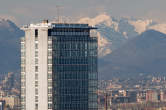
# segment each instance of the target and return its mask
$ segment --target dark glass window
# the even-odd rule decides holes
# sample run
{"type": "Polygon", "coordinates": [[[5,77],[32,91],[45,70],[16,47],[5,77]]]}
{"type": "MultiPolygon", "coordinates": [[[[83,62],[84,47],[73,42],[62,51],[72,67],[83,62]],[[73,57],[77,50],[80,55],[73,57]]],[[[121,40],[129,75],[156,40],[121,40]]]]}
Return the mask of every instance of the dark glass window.
{"type": "Polygon", "coordinates": [[[35,43],[35,49],[38,49],[38,43],[35,43]]]}
{"type": "Polygon", "coordinates": [[[38,109],[38,104],[35,104],[35,109],[38,109]]]}
{"type": "Polygon", "coordinates": [[[35,72],[38,72],[38,66],[35,66],[35,72]]]}
{"type": "Polygon", "coordinates": [[[38,37],[38,29],[35,29],[35,37],[38,37]]]}

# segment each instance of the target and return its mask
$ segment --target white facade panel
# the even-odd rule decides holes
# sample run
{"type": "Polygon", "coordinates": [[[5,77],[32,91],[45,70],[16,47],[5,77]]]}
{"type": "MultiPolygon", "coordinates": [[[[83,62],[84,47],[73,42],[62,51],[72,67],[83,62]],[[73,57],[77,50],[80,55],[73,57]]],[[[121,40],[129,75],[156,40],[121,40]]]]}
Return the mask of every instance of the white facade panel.
{"type": "Polygon", "coordinates": [[[38,40],[39,44],[39,65],[38,80],[39,84],[38,82],[39,99],[39,106],[38,110],[47,110],[48,108],[48,96],[47,89],[48,91],[47,82],[47,64],[48,66],[47,61],[47,52],[48,48],[47,50],[48,44],[48,37],[47,30],[40,29],[39,32],[38,40]]]}
{"type": "Polygon", "coordinates": [[[35,40],[35,29],[27,29],[25,32],[25,39],[26,43],[25,48],[25,55],[26,63],[25,62],[26,71],[25,69],[26,75],[26,100],[25,98],[26,108],[24,109],[29,110],[48,110],[48,88],[47,81],[48,83],[47,72],[47,61],[48,57],[47,53],[48,49],[48,36],[47,27],[44,31],[44,29],[38,29],[38,36],[37,41],[36,41],[35,40]],[[39,42],[38,43],[38,49],[35,48],[35,42],[39,42]],[[35,51],[38,51],[38,57],[35,57],[35,51]],[[38,64],[35,64],[35,58],[39,59],[38,60],[38,64]],[[38,68],[38,72],[35,72],[35,66],[39,67],[38,68]],[[38,94],[35,94],[35,88],[39,89],[38,90],[38,94]],[[37,81],[35,78],[35,73],[39,75],[38,76],[37,81]],[[37,87],[35,87],[35,81],[39,82],[37,87]],[[35,97],[37,96],[38,98],[38,102],[35,102],[35,97]],[[35,109],[35,105],[37,104],[39,108],[35,109]]]}
{"type": "Polygon", "coordinates": [[[26,54],[25,52],[26,62],[26,72],[25,70],[26,74],[26,100],[25,98],[26,102],[26,110],[34,110],[35,106],[35,91],[34,93],[35,89],[35,59],[34,61],[35,57],[35,49],[34,51],[35,43],[34,30],[27,30],[25,34],[26,46],[25,45],[26,50],[25,48],[26,52],[25,50],[26,54]]]}

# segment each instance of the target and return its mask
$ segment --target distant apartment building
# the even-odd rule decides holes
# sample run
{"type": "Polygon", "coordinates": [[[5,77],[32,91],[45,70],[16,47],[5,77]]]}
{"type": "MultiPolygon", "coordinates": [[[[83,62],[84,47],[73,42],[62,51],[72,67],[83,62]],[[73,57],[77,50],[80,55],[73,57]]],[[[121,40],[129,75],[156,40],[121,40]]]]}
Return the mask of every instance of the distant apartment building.
{"type": "Polygon", "coordinates": [[[155,102],[159,101],[158,100],[158,93],[156,91],[152,90],[147,90],[146,93],[146,101],[155,102]]]}
{"type": "Polygon", "coordinates": [[[160,101],[162,102],[166,102],[166,91],[161,90],[160,93],[160,101]]]}
{"type": "Polygon", "coordinates": [[[7,105],[11,108],[13,109],[14,108],[18,108],[20,104],[20,98],[16,96],[6,96],[4,97],[0,97],[0,100],[5,101],[6,105],[7,105]]]}
{"type": "Polygon", "coordinates": [[[146,100],[146,91],[144,90],[140,91],[137,93],[137,102],[145,102],[146,100]]]}
{"type": "Polygon", "coordinates": [[[111,100],[111,104],[115,104],[126,103],[130,103],[130,98],[129,97],[121,96],[119,97],[113,97],[111,100]]]}
{"type": "Polygon", "coordinates": [[[2,97],[7,96],[7,92],[0,90],[0,97],[2,97]]]}
{"type": "Polygon", "coordinates": [[[137,102],[137,91],[126,91],[127,98],[128,96],[129,98],[129,102],[137,102]]]}
{"type": "Polygon", "coordinates": [[[0,110],[5,110],[5,104],[6,104],[4,100],[0,100],[0,110]]]}
{"type": "Polygon", "coordinates": [[[87,24],[78,24],[56,23],[51,23],[46,20],[41,23],[37,24],[33,24],[22,27],[25,32],[25,37],[21,37],[21,110],[97,110],[98,108],[97,97],[98,82],[97,47],[97,37],[90,35],[91,30],[96,28],[92,27],[87,24]]]}

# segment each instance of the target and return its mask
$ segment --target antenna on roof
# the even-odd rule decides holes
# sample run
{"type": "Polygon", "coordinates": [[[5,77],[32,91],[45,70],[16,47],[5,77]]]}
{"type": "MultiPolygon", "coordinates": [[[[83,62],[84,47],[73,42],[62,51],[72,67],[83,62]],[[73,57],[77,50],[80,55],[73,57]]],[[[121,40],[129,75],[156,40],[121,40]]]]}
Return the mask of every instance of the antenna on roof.
{"type": "Polygon", "coordinates": [[[58,23],[61,23],[62,21],[61,15],[60,11],[62,10],[59,9],[64,8],[62,6],[58,5],[56,5],[57,13],[58,19],[58,23]]]}

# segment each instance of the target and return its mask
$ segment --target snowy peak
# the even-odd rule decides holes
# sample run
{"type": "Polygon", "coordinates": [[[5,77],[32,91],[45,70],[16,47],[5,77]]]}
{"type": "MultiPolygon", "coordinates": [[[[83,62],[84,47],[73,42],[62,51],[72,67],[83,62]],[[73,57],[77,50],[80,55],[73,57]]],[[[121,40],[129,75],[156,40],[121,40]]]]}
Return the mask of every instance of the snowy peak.
{"type": "Polygon", "coordinates": [[[109,26],[113,23],[111,21],[113,20],[110,18],[111,17],[105,14],[100,14],[102,15],[99,15],[94,18],[92,18],[86,17],[79,20],[79,23],[88,23],[89,25],[93,25],[94,26],[101,23],[106,22],[106,25],[110,25],[109,26]]]}
{"type": "Polygon", "coordinates": [[[154,29],[155,30],[163,33],[166,34],[166,24],[155,24],[157,25],[153,25],[148,28],[149,29],[154,29]]]}
{"type": "Polygon", "coordinates": [[[133,18],[135,19],[128,17],[129,18],[124,17],[118,18],[114,18],[110,16],[109,15],[104,13],[105,14],[101,14],[93,18],[85,17],[86,18],[82,18],[77,22],[82,23],[87,23],[94,26],[103,24],[104,25],[108,27],[114,28],[115,31],[120,31],[118,32],[125,33],[126,36],[128,34],[125,32],[121,32],[122,31],[118,29],[123,27],[119,27],[123,24],[125,24],[125,28],[130,28],[127,26],[131,26],[135,29],[133,30],[138,33],[139,34],[140,34],[145,31],[149,29],[153,29],[158,31],[166,33],[165,28],[166,28],[166,24],[160,24],[155,22],[151,19],[139,19],[133,18]]]}
{"type": "Polygon", "coordinates": [[[99,42],[98,43],[99,51],[98,52],[99,56],[103,57],[104,56],[111,53],[113,51],[111,51],[110,47],[112,43],[108,41],[109,40],[102,36],[101,35],[99,32],[96,32],[98,39],[99,42]]]}
{"type": "Polygon", "coordinates": [[[126,42],[130,39],[135,37],[146,31],[151,29],[164,33],[166,33],[166,24],[161,24],[154,22],[150,19],[138,19],[127,17],[115,18],[110,16],[110,15],[103,13],[105,14],[101,14],[93,18],[85,17],[86,18],[82,18],[77,22],[82,23],[87,23],[90,25],[98,27],[97,32],[97,34],[96,34],[99,39],[99,56],[104,56],[109,54],[113,51],[119,48],[126,42]]]}
{"type": "Polygon", "coordinates": [[[131,21],[130,19],[129,23],[135,27],[135,31],[139,33],[140,34],[145,31],[146,31],[148,26],[149,26],[154,22],[151,20],[141,20],[131,21]]]}
{"type": "Polygon", "coordinates": [[[118,26],[117,22],[113,21],[113,19],[111,18],[112,17],[106,14],[101,14],[95,17],[96,18],[91,18],[87,17],[83,18],[78,21],[80,23],[88,23],[90,25],[94,26],[98,25],[103,24],[106,26],[114,28],[117,32],[118,30],[118,26]]]}

